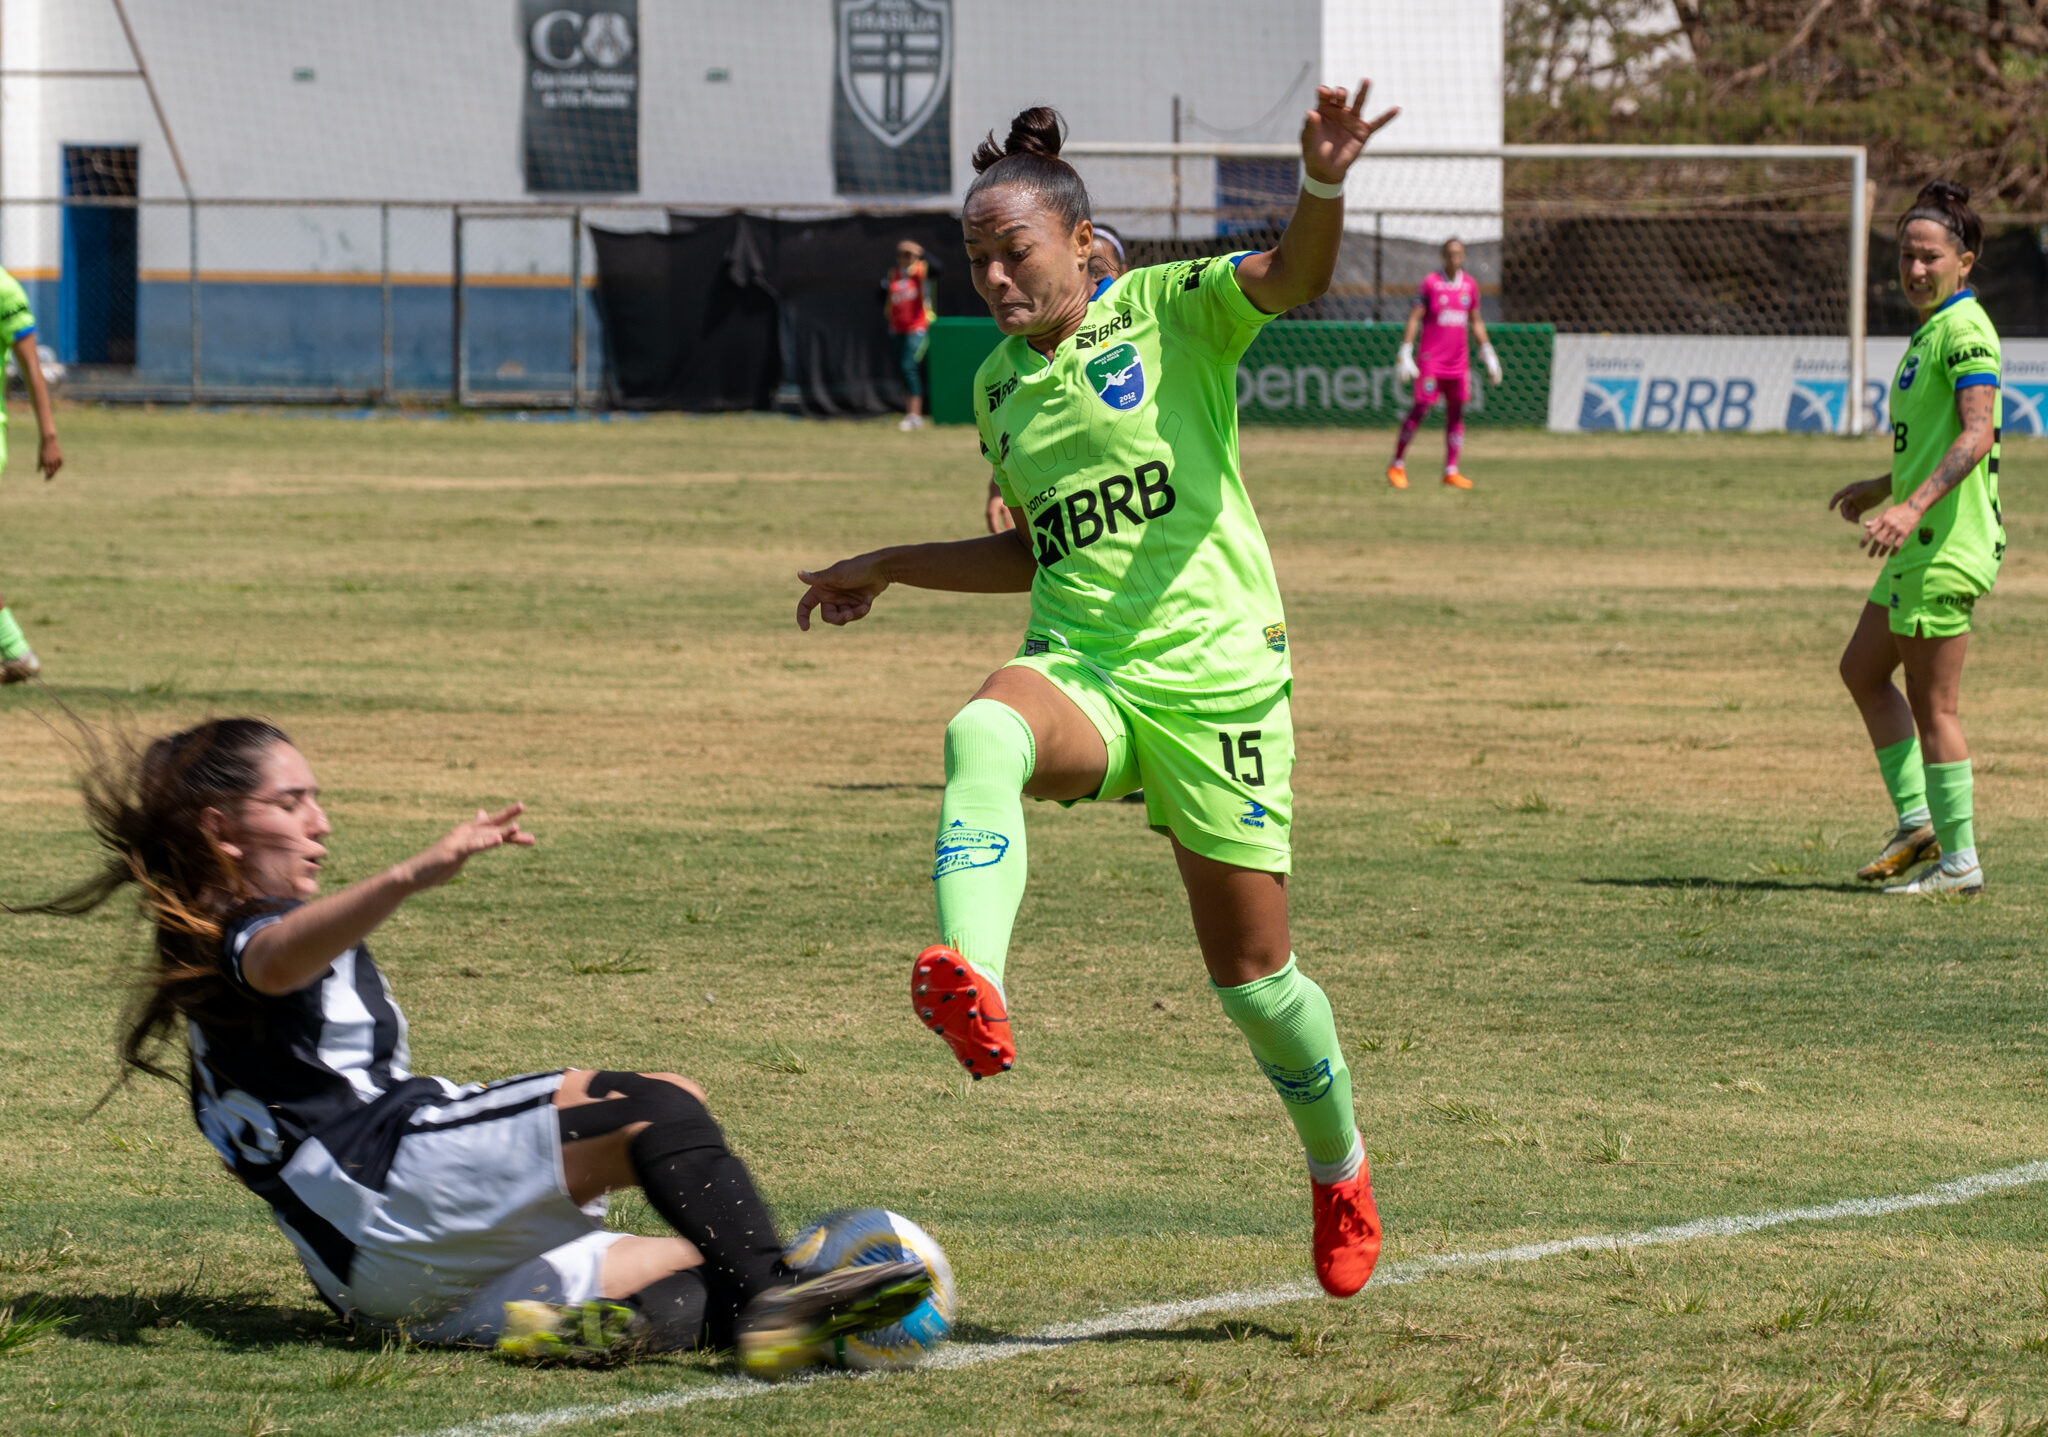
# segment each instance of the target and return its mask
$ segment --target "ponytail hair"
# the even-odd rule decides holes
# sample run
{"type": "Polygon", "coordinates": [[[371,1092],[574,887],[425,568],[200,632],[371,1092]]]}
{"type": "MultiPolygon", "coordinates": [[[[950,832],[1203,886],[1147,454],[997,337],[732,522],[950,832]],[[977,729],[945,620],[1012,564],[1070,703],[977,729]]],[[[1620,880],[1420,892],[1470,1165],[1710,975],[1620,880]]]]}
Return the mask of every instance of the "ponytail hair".
{"type": "Polygon", "coordinates": [[[242,883],[234,861],[204,828],[201,816],[209,809],[225,809],[257,792],[266,757],[276,744],[290,742],[281,730],[258,718],[224,718],[156,739],[139,752],[126,740],[107,741],[80,725],[80,744],[85,762],[80,781],[88,822],[103,854],[99,871],[55,898],[5,911],[76,916],[91,912],[132,884],[138,889],[141,911],[151,927],[152,962],[137,983],[119,1047],[121,1073],[116,1088],[134,1071],[170,1078],[159,1058],[183,1017],[224,1024],[248,1020],[249,1006],[227,977],[219,949],[224,919],[237,902],[242,883]]]}
{"type": "Polygon", "coordinates": [[[1040,105],[1020,112],[1012,121],[1006,139],[999,145],[991,131],[974,153],[973,164],[978,176],[967,192],[966,201],[970,203],[979,192],[1001,186],[1015,186],[1029,190],[1040,203],[1058,215],[1069,230],[1091,216],[1090,198],[1078,172],[1060,156],[1067,127],[1057,111],[1040,105]]]}
{"type": "Polygon", "coordinates": [[[1930,220],[1944,227],[1956,240],[1959,253],[1981,254],[1982,221],[1969,204],[1971,191],[1967,187],[1943,180],[1935,180],[1922,187],[1911,206],[1898,220],[1897,233],[1902,236],[1908,225],[1917,220],[1930,220]]]}

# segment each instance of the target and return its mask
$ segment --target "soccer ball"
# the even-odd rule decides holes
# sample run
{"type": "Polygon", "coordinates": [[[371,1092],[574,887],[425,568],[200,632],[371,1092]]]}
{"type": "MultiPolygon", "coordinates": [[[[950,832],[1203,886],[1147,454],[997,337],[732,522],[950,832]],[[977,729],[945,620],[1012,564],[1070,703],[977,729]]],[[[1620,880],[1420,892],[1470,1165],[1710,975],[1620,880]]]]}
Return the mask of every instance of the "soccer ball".
{"type": "Polygon", "coordinates": [[[897,1322],[880,1329],[844,1334],[833,1340],[832,1365],[855,1370],[895,1370],[912,1366],[949,1339],[957,1303],[954,1280],[943,1250],[922,1228],[900,1214],[877,1208],[834,1211],[813,1223],[795,1238],[784,1254],[784,1264],[801,1277],[815,1277],[840,1268],[914,1259],[923,1262],[932,1277],[932,1289],[925,1301],[897,1322]]]}

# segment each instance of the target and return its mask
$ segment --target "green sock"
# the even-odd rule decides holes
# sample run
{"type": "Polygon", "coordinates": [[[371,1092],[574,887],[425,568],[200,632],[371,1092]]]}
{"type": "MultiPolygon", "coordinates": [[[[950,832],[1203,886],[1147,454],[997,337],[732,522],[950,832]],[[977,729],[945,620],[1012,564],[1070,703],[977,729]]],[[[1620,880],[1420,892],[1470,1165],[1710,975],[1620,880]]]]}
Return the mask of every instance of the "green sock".
{"type": "Polygon", "coordinates": [[[1893,801],[1901,826],[1909,826],[1909,819],[1924,815],[1928,807],[1926,774],[1917,737],[1910,737],[1876,751],[1876,758],[1887,789],[1893,801]]]}
{"type": "Polygon", "coordinates": [[[0,661],[16,659],[29,652],[30,647],[10,608],[0,607],[0,661]]]}
{"type": "Polygon", "coordinates": [[[1358,1143],[1349,1072],[1338,1041],[1331,1005],[1320,987],[1300,973],[1292,955],[1287,965],[1278,972],[1245,985],[1225,988],[1213,984],[1225,1013],[1247,1037],[1252,1053],[1282,1099],[1302,1141],[1313,1170],[1346,1163],[1358,1143]]]}
{"type": "Polygon", "coordinates": [[[1035,765],[1035,745],[1029,725],[1014,709],[993,700],[970,700],[947,726],[944,746],[946,783],[935,850],[934,879],[941,941],[953,948],[1001,988],[1012,926],[1026,887],[1026,851],[1021,792],[1035,765]]]}
{"type": "Polygon", "coordinates": [[[1970,760],[1926,765],[1928,801],[1937,835],[1944,855],[1960,854],[1974,849],[1973,798],[1973,774],[1970,760]]]}

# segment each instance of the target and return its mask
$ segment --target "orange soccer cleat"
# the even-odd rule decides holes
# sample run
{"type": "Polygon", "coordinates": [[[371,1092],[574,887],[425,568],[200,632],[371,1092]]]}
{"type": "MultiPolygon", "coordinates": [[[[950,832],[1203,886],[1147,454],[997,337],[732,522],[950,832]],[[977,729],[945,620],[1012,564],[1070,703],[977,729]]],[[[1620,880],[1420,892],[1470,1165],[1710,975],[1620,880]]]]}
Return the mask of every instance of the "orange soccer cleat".
{"type": "Polygon", "coordinates": [[[1409,486],[1404,464],[1397,459],[1389,465],[1386,471],[1386,478],[1391,487],[1398,489],[1405,489],[1409,486]]]}
{"type": "Polygon", "coordinates": [[[1314,1217],[1314,1263],[1318,1280],[1331,1297],[1348,1298],[1363,1288],[1375,1267],[1381,1244],[1381,1228],[1371,1188],[1369,1172],[1361,1153],[1360,1169],[1352,1179],[1332,1184],[1312,1182],[1314,1217]]]}
{"type": "Polygon", "coordinates": [[[1006,1006],[998,987],[950,947],[934,944],[919,954],[913,965],[912,998],[919,1019],[945,1039],[955,1055],[976,1080],[1011,1069],[1016,1056],[1006,1006]]]}
{"type": "Polygon", "coordinates": [[[1474,487],[1472,481],[1455,470],[1446,470],[1441,478],[1444,486],[1461,490],[1470,490],[1474,487]]]}

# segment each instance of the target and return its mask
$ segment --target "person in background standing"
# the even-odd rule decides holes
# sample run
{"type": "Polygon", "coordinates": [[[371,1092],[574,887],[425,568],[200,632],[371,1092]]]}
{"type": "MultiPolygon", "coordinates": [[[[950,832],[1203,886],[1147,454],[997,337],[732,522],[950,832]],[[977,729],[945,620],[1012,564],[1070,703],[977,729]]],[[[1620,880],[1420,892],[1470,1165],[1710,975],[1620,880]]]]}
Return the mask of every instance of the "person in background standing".
{"type": "MultiPolygon", "coordinates": [[[[64,463],[54,421],[54,407],[40,364],[36,336],[36,323],[23,288],[13,276],[0,269],[0,340],[12,350],[35,414],[40,436],[37,467],[47,481],[54,479],[64,463]]],[[[23,682],[38,676],[41,665],[4,598],[0,596],[0,686],[23,682]]],[[[4,468],[6,455],[4,411],[0,411],[0,468],[4,468]]]]}
{"type": "Polygon", "coordinates": [[[1464,268],[1465,246],[1453,237],[1442,244],[1443,273],[1425,276],[1408,319],[1396,359],[1396,378],[1412,387],[1413,403],[1401,426],[1393,458],[1386,471],[1387,482],[1395,489],[1407,489],[1404,455],[1423,419],[1440,396],[1446,403],[1446,452],[1442,483],[1453,489],[1469,490],[1473,485],[1458,470],[1464,436],[1464,408],[1471,398],[1468,334],[1493,384],[1502,383],[1502,369],[1480,313],[1478,284],[1464,268]],[[1421,340],[1420,362],[1415,354],[1418,333],[1421,340]]]}
{"type": "Polygon", "coordinates": [[[905,238],[897,247],[895,264],[882,281],[885,315],[889,330],[892,351],[901,370],[908,396],[907,411],[898,428],[907,431],[923,428],[924,388],[921,368],[927,347],[930,321],[934,316],[931,267],[919,243],[905,238]]]}
{"type": "Polygon", "coordinates": [[[1856,874],[1864,882],[1887,882],[1884,893],[1904,896],[1977,894],[1985,887],[1975,839],[1973,767],[1959,716],[1960,687],[1976,603],[1997,581],[2007,543],[1999,491],[2002,350],[1999,335],[1968,282],[1983,245],[1983,226],[1963,186],[1937,180],[1924,187],[1898,223],[1900,289],[1921,318],[1895,373],[1889,409],[1893,441],[1890,473],[1844,486],[1831,495],[1830,507],[1863,530],[1860,548],[1883,563],[1838,668],[1861,714],[1896,815],[1896,829],[1878,856],[1856,874]],[[1889,884],[1917,863],[1927,865],[1911,879],[1889,884]],[[1892,678],[1902,667],[1907,682],[1902,696],[1892,678]]]}

